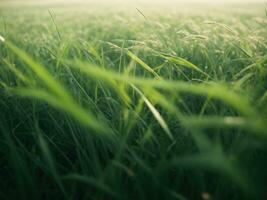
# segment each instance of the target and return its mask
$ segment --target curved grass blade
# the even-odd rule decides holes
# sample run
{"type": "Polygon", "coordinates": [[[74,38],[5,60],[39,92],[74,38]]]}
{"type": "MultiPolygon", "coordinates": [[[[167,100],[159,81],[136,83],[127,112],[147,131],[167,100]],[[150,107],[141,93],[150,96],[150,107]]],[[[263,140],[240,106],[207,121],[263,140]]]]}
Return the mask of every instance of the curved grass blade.
{"type": "Polygon", "coordinates": [[[59,29],[55,21],[54,14],[52,10],[50,10],[48,11],[52,21],[55,27],[58,37],[59,41],[63,40],[62,39],[59,29]]]}
{"type": "Polygon", "coordinates": [[[209,75],[203,71],[198,67],[192,63],[185,59],[180,57],[173,57],[161,55],[161,57],[162,57],[168,61],[168,62],[180,65],[181,66],[194,70],[208,77],[209,77],[209,75]]]}
{"type": "Polygon", "coordinates": [[[39,63],[33,60],[27,53],[20,49],[10,42],[6,42],[6,46],[22,60],[38,77],[48,88],[48,89],[56,95],[59,96],[66,98],[64,99],[69,99],[70,97],[65,90],[62,85],[57,82],[50,74],[46,68],[44,67],[39,63]]]}
{"type": "Polygon", "coordinates": [[[228,26],[222,23],[211,21],[207,21],[203,23],[210,25],[216,25],[226,30],[230,33],[234,35],[237,35],[237,32],[232,29],[228,26]]]}
{"type": "Polygon", "coordinates": [[[24,96],[35,97],[50,103],[54,106],[58,107],[62,110],[67,112],[84,125],[93,129],[98,132],[105,133],[110,133],[112,132],[107,125],[103,123],[96,119],[90,111],[81,107],[72,97],[69,93],[59,82],[55,80],[49,72],[40,64],[35,61],[25,52],[21,50],[11,43],[6,41],[6,46],[15,54],[22,60],[26,63],[29,68],[34,72],[43,83],[48,88],[49,92],[43,91],[38,92],[38,90],[34,89],[26,89],[21,88],[16,90],[16,92],[24,96]],[[55,103],[60,102],[62,103],[55,103]]]}
{"type": "Polygon", "coordinates": [[[249,117],[253,117],[257,116],[257,113],[250,103],[248,97],[237,93],[231,90],[223,84],[215,83],[205,84],[207,83],[195,84],[178,81],[162,80],[164,79],[158,80],[146,78],[141,78],[133,76],[120,74],[106,69],[101,69],[98,67],[87,63],[83,63],[79,62],[80,63],[75,63],[76,67],[70,66],[77,69],[78,69],[82,72],[94,78],[101,79],[105,80],[111,77],[116,80],[130,84],[138,85],[142,87],[150,87],[167,90],[194,94],[197,95],[202,95],[207,96],[214,99],[217,99],[229,105],[235,109],[242,114],[249,117]]]}
{"type": "Polygon", "coordinates": [[[2,59],[5,65],[9,70],[13,72],[15,76],[23,82],[28,85],[32,85],[33,83],[29,78],[24,75],[21,71],[16,68],[14,64],[12,64],[6,59],[2,59]]]}
{"type": "Polygon", "coordinates": [[[147,98],[138,88],[131,84],[132,88],[139,94],[146,104],[162,128],[168,136],[169,138],[173,140],[174,139],[172,134],[171,133],[167,124],[159,112],[152,104],[147,98]]]}
{"type": "Polygon", "coordinates": [[[124,50],[129,57],[134,61],[137,63],[147,71],[154,75],[156,77],[160,79],[161,77],[149,66],[142,60],[129,50],[125,48],[120,47],[112,43],[108,42],[106,43],[113,47],[124,50]]]}
{"type": "Polygon", "coordinates": [[[127,55],[131,58],[141,66],[147,71],[154,75],[155,77],[160,78],[161,78],[154,70],[143,61],[138,57],[130,51],[129,50],[125,50],[127,51],[127,55]]]}

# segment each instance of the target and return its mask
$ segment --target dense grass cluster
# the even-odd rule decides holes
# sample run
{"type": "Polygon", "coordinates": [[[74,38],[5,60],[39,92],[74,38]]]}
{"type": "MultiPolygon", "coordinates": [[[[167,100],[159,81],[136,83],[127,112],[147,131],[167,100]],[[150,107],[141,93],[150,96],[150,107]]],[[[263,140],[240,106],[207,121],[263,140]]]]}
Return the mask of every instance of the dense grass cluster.
{"type": "Polygon", "coordinates": [[[50,7],[41,6],[29,7],[0,7],[0,96],[0,199],[180,199],[267,199],[267,177],[267,18],[263,7],[258,6],[247,8],[234,7],[214,8],[172,8],[168,7],[156,8],[112,8],[105,6],[95,8],[88,6],[50,7]]]}

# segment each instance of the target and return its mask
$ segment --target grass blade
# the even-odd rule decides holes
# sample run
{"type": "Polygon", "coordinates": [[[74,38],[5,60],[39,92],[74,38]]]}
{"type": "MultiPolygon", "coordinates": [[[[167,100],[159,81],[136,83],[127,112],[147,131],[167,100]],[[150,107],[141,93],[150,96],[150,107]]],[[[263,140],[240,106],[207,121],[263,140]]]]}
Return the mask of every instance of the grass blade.
{"type": "Polygon", "coordinates": [[[155,118],[158,122],[162,128],[168,136],[169,138],[173,140],[173,137],[171,133],[167,124],[159,112],[145,96],[138,88],[133,85],[131,85],[134,89],[141,97],[144,101],[154,116],[155,118]]]}

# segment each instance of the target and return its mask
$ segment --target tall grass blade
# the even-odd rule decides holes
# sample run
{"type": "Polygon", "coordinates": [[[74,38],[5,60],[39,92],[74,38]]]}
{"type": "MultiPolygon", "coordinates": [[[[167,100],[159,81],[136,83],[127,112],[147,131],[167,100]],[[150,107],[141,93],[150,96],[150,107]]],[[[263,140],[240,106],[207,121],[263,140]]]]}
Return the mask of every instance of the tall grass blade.
{"type": "Polygon", "coordinates": [[[126,83],[141,86],[151,87],[159,89],[164,89],[170,91],[189,93],[197,95],[203,95],[211,98],[218,99],[225,103],[230,105],[242,114],[246,116],[252,117],[256,117],[256,112],[249,102],[248,98],[246,96],[235,93],[237,92],[232,91],[224,85],[216,83],[204,84],[205,83],[199,84],[195,84],[184,82],[178,81],[162,80],[164,79],[158,80],[147,78],[141,78],[134,76],[125,75],[113,72],[109,70],[105,69],[100,69],[99,67],[86,63],[80,63],[71,64],[71,67],[78,69],[83,73],[87,74],[93,78],[104,79],[102,80],[108,79],[111,77],[116,80],[126,83]]]}
{"type": "Polygon", "coordinates": [[[185,59],[178,57],[174,57],[166,56],[162,55],[163,59],[164,57],[168,62],[172,63],[188,68],[196,71],[208,77],[209,77],[209,75],[203,71],[198,67],[192,63],[188,61],[185,59]]]}
{"type": "Polygon", "coordinates": [[[149,66],[143,61],[130,51],[129,50],[125,50],[127,51],[127,55],[131,58],[141,66],[147,71],[154,75],[155,77],[160,78],[160,76],[149,66]]]}
{"type": "Polygon", "coordinates": [[[134,89],[141,97],[144,101],[154,116],[155,118],[158,122],[162,128],[168,136],[169,138],[173,140],[174,139],[171,133],[167,124],[159,112],[152,104],[147,98],[138,88],[133,85],[131,85],[134,89]]]}
{"type": "Polygon", "coordinates": [[[32,95],[36,97],[40,96],[39,98],[53,104],[72,115],[73,117],[83,124],[93,129],[98,132],[105,133],[111,133],[111,131],[106,124],[96,119],[91,112],[87,109],[82,108],[72,97],[62,85],[52,77],[48,71],[40,64],[36,62],[24,52],[11,43],[7,41],[6,46],[16,54],[20,59],[24,61],[27,65],[38,77],[47,87],[51,92],[39,92],[35,90],[28,90],[20,89],[16,91],[21,94],[25,94],[27,97],[32,95]],[[60,105],[55,102],[61,102],[61,105],[60,105]]]}

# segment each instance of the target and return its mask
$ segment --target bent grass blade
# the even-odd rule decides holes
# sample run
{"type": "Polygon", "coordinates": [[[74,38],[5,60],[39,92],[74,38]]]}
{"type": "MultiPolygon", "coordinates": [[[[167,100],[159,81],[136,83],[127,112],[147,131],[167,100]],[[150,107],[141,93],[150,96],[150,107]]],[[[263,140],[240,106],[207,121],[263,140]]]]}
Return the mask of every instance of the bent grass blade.
{"type": "Polygon", "coordinates": [[[192,63],[185,59],[180,57],[173,57],[161,55],[161,57],[162,57],[168,61],[168,62],[172,63],[188,68],[196,71],[206,76],[207,77],[211,77],[208,74],[203,71],[198,67],[192,63]]]}
{"type": "Polygon", "coordinates": [[[82,108],[72,97],[69,93],[63,86],[62,84],[55,80],[45,67],[35,61],[25,52],[21,50],[10,42],[6,42],[6,46],[23,61],[27,64],[27,65],[38,77],[48,89],[48,91],[38,91],[38,89],[19,88],[14,91],[23,96],[34,97],[44,101],[68,113],[78,121],[84,125],[100,133],[109,133],[113,132],[108,128],[108,126],[94,117],[90,110],[82,108]]]}
{"type": "Polygon", "coordinates": [[[168,136],[169,138],[173,140],[174,139],[173,136],[170,131],[168,126],[166,122],[163,118],[159,112],[147,98],[138,88],[131,84],[132,88],[139,94],[146,104],[152,113],[155,118],[158,122],[162,128],[168,136]]]}
{"type": "Polygon", "coordinates": [[[201,95],[209,97],[213,99],[217,99],[229,105],[245,116],[252,118],[257,116],[257,112],[249,102],[248,97],[237,93],[233,91],[224,85],[217,83],[208,83],[210,84],[203,83],[199,84],[195,84],[179,81],[162,80],[158,80],[147,78],[141,78],[133,76],[120,74],[106,69],[101,69],[98,67],[91,64],[78,62],[74,63],[70,64],[72,68],[80,69],[80,72],[84,73],[93,78],[102,79],[104,80],[112,77],[115,80],[131,84],[142,86],[150,87],[172,91],[180,92],[189,93],[197,95],[201,95]],[[76,66],[74,68],[73,64],[76,66]]]}

